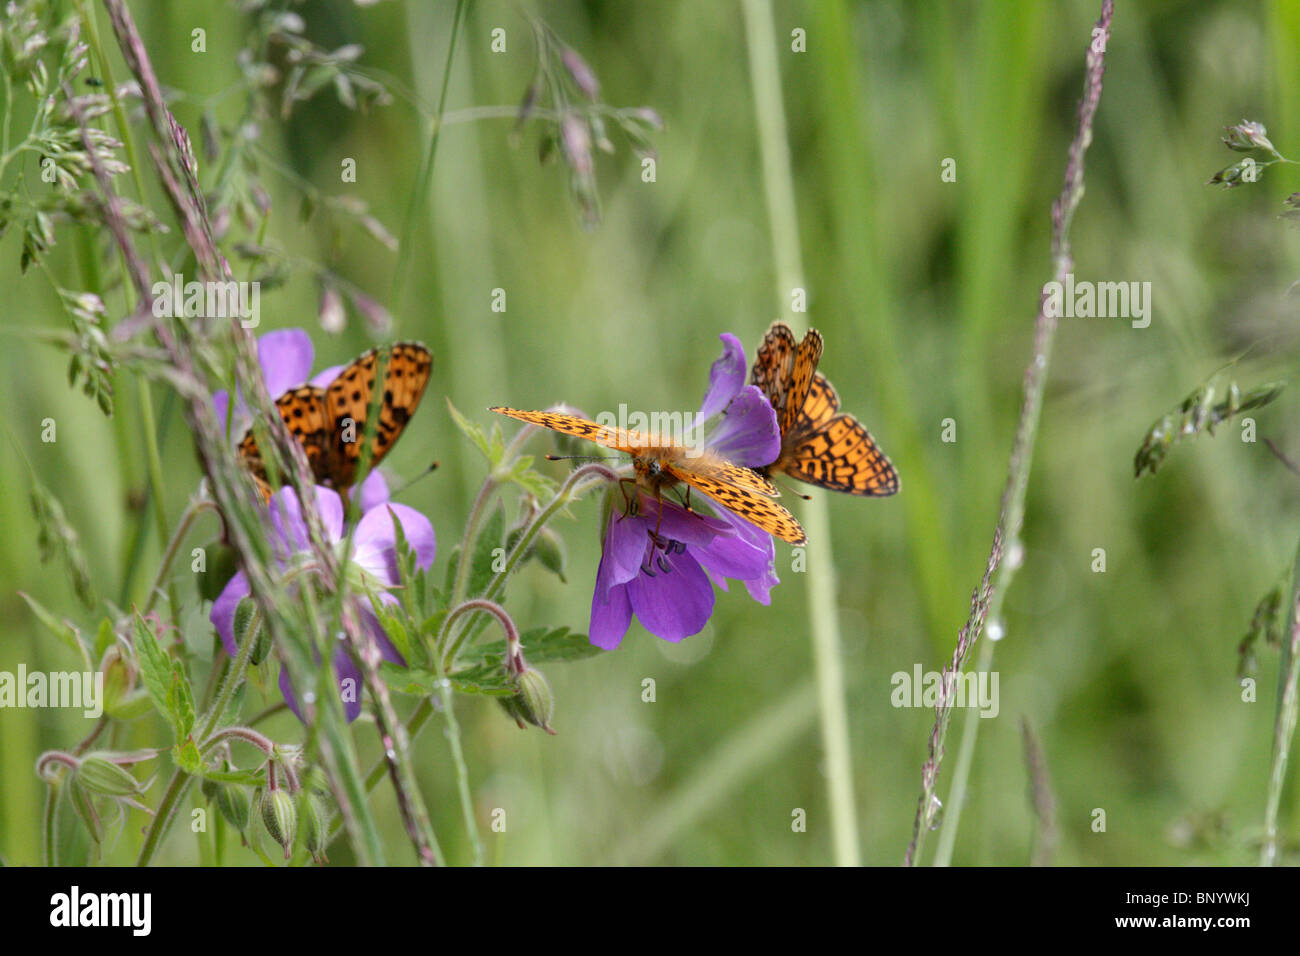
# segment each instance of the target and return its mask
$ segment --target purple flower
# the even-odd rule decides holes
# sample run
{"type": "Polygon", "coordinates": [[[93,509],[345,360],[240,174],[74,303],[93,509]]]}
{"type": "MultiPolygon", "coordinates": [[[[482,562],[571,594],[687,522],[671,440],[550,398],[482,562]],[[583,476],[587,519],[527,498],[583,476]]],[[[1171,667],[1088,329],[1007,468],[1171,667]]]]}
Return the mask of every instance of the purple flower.
{"type": "MultiPolygon", "coordinates": [[[[614,507],[605,535],[592,604],[589,636],[592,643],[608,650],[618,646],[634,614],[647,630],[673,643],[702,630],[713,610],[715,583],[726,591],[728,578],[742,579],[754,600],[767,605],[771,588],[779,582],[774,570],[775,547],[769,534],[717,504],[713,518],[671,502],[642,495],[632,515],[614,507]]],[[[771,463],[780,453],[780,433],[774,410],[760,390],[744,383],[747,367],[744,349],[734,335],[723,333],[723,352],[710,370],[710,386],[699,413],[700,421],[722,413],[724,417],[704,446],[738,465],[756,467],[771,463]]]]}
{"type": "MultiPolygon", "coordinates": [[[[385,589],[399,585],[394,519],[398,522],[409,545],[416,553],[416,566],[425,570],[432,564],[436,550],[435,532],[428,518],[411,507],[387,501],[386,488],[384,496],[364,511],[356,526],[348,561],[361,570],[372,584],[381,603],[395,603],[397,599],[385,589]]],[[[269,505],[270,535],[276,568],[282,572],[309,549],[309,536],[295,491],[287,486],[274,493],[269,505]]],[[[233,576],[215,602],[210,617],[229,655],[239,653],[233,631],[235,611],[239,601],[250,593],[247,577],[242,570],[233,576]]],[[[345,538],[343,501],[334,490],[316,486],[316,502],[326,533],[327,544],[338,546],[345,538]]],[[[360,713],[361,675],[342,646],[335,652],[334,661],[349,722],[360,713]]],[[[387,638],[368,602],[361,602],[361,616],[370,639],[375,641],[384,659],[400,664],[405,663],[387,638]]],[[[299,718],[303,717],[286,668],[280,668],[280,687],[290,707],[299,718]]]]}

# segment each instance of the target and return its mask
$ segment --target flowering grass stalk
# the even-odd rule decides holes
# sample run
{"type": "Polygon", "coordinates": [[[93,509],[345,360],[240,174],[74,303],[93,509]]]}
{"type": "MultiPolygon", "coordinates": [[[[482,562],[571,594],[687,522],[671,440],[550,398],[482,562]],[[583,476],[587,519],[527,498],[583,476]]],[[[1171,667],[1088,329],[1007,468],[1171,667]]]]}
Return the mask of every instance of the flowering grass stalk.
{"type": "MultiPolygon", "coordinates": [[[[913,866],[924,846],[926,835],[941,817],[937,793],[938,778],[954,703],[950,675],[961,674],[987,623],[990,633],[981,646],[977,669],[982,672],[991,669],[995,644],[1006,635],[1001,613],[1003,598],[1023,561],[1024,549],[1020,537],[1024,514],[1024,503],[1057,321],[1044,306],[1046,294],[1042,295],[1037,316],[1031,358],[1024,375],[1024,396],[997,523],[984,575],[972,599],[970,616],[959,634],[951,662],[945,668],[935,724],[930,736],[928,758],[922,769],[922,790],[904,863],[913,866]]],[[[1083,98],[1079,106],[1076,132],[1069,149],[1062,191],[1052,207],[1052,252],[1055,281],[1062,282],[1073,267],[1069,238],[1070,222],[1083,194],[1083,159],[1092,138],[1092,126],[1100,100],[1105,63],[1105,51],[1113,15],[1113,0],[1103,0],[1100,18],[1089,42],[1083,98]]],[[[950,862],[972,762],[979,719],[967,719],[946,813],[942,815],[943,831],[935,862],[941,866],[950,862]]]]}

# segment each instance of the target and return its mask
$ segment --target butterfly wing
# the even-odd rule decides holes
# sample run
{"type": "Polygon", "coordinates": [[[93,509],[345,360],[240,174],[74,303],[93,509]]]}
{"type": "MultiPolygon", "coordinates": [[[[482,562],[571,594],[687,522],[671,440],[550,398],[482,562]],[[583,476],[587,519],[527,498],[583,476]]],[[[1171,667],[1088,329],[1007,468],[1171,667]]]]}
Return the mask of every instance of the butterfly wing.
{"type": "MultiPolygon", "coordinates": [[[[329,478],[331,454],[331,421],[328,411],[325,390],[316,386],[304,385],[288,391],[276,400],[275,406],[289,432],[303,448],[313,475],[318,482],[329,478]]],[[[268,499],[271,494],[265,462],[250,426],[238,448],[239,457],[254,478],[264,497],[268,499]]]]}
{"type": "Polygon", "coordinates": [[[392,346],[384,370],[382,397],[378,409],[378,419],[372,428],[366,426],[379,360],[380,349],[371,349],[342,370],[326,389],[331,428],[332,459],[328,477],[336,489],[352,485],[363,452],[362,435],[369,436],[371,447],[369,464],[372,468],[381,461],[397,441],[419,404],[431,373],[432,357],[427,348],[416,343],[398,343],[392,346]]]}
{"type": "Polygon", "coordinates": [[[899,482],[896,471],[862,424],[850,414],[838,414],[817,428],[802,434],[780,461],[782,471],[794,478],[830,490],[861,496],[887,496],[898,492],[899,482]]]}
{"type": "Polygon", "coordinates": [[[769,496],[776,489],[752,472],[729,463],[721,463],[708,469],[697,469],[671,463],[664,466],[675,477],[716,501],[722,506],[770,534],[794,545],[806,544],[806,535],[794,516],[769,496]],[[752,486],[735,482],[742,471],[762,481],[772,492],[756,490],[752,486]]]}
{"type": "Polygon", "coordinates": [[[579,416],[543,411],[526,411],[498,406],[488,410],[528,423],[544,427],[566,434],[590,440],[607,447],[627,453],[637,453],[643,451],[649,444],[648,440],[636,432],[602,425],[579,416]]]}
{"type": "Polygon", "coordinates": [[[783,435],[794,429],[804,413],[812,385],[817,375],[816,371],[823,349],[823,340],[817,329],[809,329],[794,353],[784,407],[778,411],[779,424],[783,435]]]}

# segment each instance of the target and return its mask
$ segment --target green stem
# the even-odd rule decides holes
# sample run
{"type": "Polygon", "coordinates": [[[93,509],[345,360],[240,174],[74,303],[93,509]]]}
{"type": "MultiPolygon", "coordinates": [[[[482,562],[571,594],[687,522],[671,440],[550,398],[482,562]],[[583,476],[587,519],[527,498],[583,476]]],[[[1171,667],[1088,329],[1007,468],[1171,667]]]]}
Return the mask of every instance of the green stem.
{"type": "MultiPolygon", "coordinates": [[[[205,748],[203,743],[211,736],[235,689],[242,680],[247,668],[260,626],[260,606],[251,620],[233,667],[227,672],[216,700],[196,738],[200,743],[200,752],[205,748]]],[[[147,866],[155,853],[180,801],[193,778],[178,767],[173,773],[158,807],[137,861],[137,866],[147,866]]]]}
{"type": "MultiPolygon", "coordinates": [[[[392,309],[396,312],[400,306],[401,284],[407,273],[411,249],[411,243],[416,213],[424,205],[430,185],[445,105],[456,46],[468,0],[457,0],[445,63],[436,114],[431,120],[429,143],[422,165],[416,187],[408,203],[401,238],[391,300],[392,309]]],[[[419,56],[420,52],[412,49],[412,56],[419,56]]]]}
{"type": "MultiPolygon", "coordinates": [[[[823,746],[825,750],[834,861],[841,866],[857,866],[860,862],[851,753],[841,651],[829,517],[824,497],[812,497],[803,513],[808,563],[814,571],[804,575],[808,595],[809,621],[823,746]]],[[[792,291],[803,284],[803,269],[799,247],[797,218],[770,0],[742,0],[745,21],[765,189],[777,275],[777,297],[783,311],[792,291]]]]}

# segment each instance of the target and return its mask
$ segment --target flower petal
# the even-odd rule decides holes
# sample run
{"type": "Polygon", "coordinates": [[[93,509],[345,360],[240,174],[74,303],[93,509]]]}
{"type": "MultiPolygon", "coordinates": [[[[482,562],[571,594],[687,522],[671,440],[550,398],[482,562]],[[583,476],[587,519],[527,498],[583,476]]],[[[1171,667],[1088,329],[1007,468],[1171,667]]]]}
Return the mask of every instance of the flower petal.
{"type": "Polygon", "coordinates": [[[388,501],[390,496],[390,490],[384,474],[379,469],[372,469],[361,484],[350,490],[349,495],[356,500],[362,513],[368,512],[373,508],[388,501]]]}
{"type": "Polygon", "coordinates": [[[740,389],[724,413],[723,421],[709,438],[709,448],[733,463],[749,467],[761,467],[772,463],[780,456],[781,436],[776,414],[770,402],[756,386],[748,385],[740,389]]]}
{"type": "MultiPolygon", "coordinates": [[[[641,513],[646,530],[652,532],[657,531],[660,537],[682,542],[688,546],[705,545],[719,535],[731,536],[735,534],[732,523],[721,518],[712,517],[693,510],[689,511],[672,501],[643,497],[641,501],[641,513]]],[[[639,565],[644,558],[644,546],[637,560],[639,565]]]]}
{"type": "Polygon", "coordinates": [[[665,640],[675,642],[699,632],[707,623],[714,607],[713,587],[707,575],[689,551],[666,554],[657,547],[651,559],[651,571],[641,573],[627,585],[628,598],[638,620],[648,631],[665,640]]]}
{"type": "Polygon", "coordinates": [[[643,515],[624,515],[616,509],[611,512],[597,573],[595,592],[598,597],[602,597],[613,587],[627,582],[635,578],[645,557],[650,527],[643,515]]]}
{"type": "Polygon", "coordinates": [[[607,650],[612,650],[618,646],[630,625],[632,613],[626,585],[613,586],[602,598],[602,590],[598,583],[592,603],[589,627],[589,639],[592,644],[607,650]]]}
{"type": "Polygon", "coordinates": [[[250,594],[251,590],[245,573],[241,570],[236,572],[227,583],[213,605],[210,614],[210,620],[216,629],[228,654],[233,657],[237,655],[238,649],[233,632],[234,615],[240,600],[250,594]]]}
{"type": "Polygon", "coordinates": [[[383,507],[378,507],[363,514],[356,527],[352,561],[388,585],[393,587],[401,582],[397,564],[396,541],[393,519],[399,521],[407,543],[416,551],[418,568],[426,569],[431,565],[436,554],[436,536],[430,520],[415,509],[403,504],[389,502],[383,507]]]}
{"type": "Polygon", "coordinates": [[[302,329],[291,328],[267,333],[258,338],[258,353],[268,394],[273,400],[289,389],[305,383],[309,376],[314,354],[314,347],[308,334],[302,329]]]}
{"type": "MultiPolygon", "coordinates": [[[[310,546],[310,539],[295,490],[286,485],[276,492],[269,503],[271,521],[275,533],[272,540],[279,558],[283,560],[296,553],[308,550],[310,546]]],[[[342,539],[344,510],[341,499],[334,490],[323,486],[315,486],[317,509],[322,519],[328,542],[333,543],[342,539]]]]}
{"type": "Polygon", "coordinates": [[[309,384],[323,388],[328,386],[338,375],[345,367],[344,365],[336,365],[327,368],[311,378],[309,384]]]}
{"type": "Polygon", "coordinates": [[[725,409],[744,384],[747,364],[744,348],[738,339],[732,333],[722,333],[719,337],[723,343],[723,350],[720,356],[712,365],[710,371],[710,384],[699,413],[699,419],[705,420],[725,409]]]}

